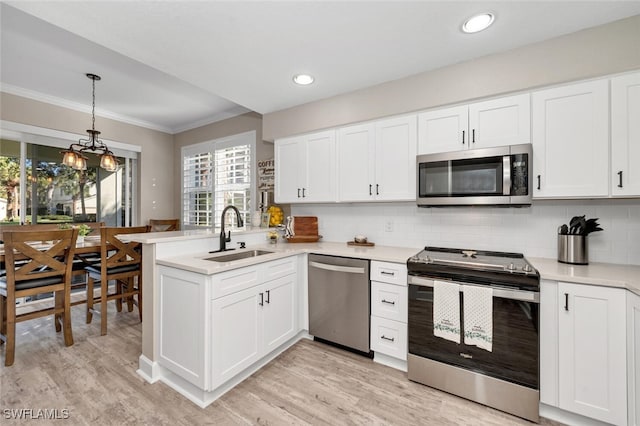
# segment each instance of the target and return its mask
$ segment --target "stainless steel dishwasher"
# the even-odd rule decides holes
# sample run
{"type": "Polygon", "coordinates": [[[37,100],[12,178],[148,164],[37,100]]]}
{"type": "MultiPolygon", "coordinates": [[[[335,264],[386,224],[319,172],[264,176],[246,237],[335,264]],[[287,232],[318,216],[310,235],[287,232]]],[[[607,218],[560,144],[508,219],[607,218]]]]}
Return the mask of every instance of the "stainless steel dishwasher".
{"type": "Polygon", "coordinates": [[[309,333],[318,339],[334,343],[366,353],[370,353],[370,299],[369,260],[310,254],[308,258],[309,333]]]}

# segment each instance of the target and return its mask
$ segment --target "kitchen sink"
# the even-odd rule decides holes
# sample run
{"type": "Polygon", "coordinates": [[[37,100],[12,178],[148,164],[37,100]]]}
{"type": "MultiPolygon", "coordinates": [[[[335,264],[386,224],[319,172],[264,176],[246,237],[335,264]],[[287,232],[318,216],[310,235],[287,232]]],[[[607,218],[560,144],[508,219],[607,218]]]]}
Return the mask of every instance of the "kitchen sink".
{"type": "Polygon", "coordinates": [[[214,256],[214,257],[205,258],[204,260],[207,260],[217,262],[227,262],[249,258],[251,258],[263,255],[274,253],[275,252],[264,250],[248,250],[250,251],[245,251],[228,254],[214,256]]]}

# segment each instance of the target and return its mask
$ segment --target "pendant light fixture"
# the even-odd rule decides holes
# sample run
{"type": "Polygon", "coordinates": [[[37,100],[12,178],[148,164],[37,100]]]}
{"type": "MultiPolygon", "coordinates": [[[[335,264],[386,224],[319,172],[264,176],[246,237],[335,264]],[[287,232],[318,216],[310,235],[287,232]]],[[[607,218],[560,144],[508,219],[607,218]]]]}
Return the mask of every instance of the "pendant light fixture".
{"type": "Polygon", "coordinates": [[[118,167],[118,163],[116,158],[103,141],[99,139],[100,131],[95,130],[95,82],[101,80],[101,77],[87,72],[86,76],[92,80],[92,129],[86,130],[90,138],[80,139],[77,143],[70,145],[68,150],[62,151],[63,155],[62,163],[77,170],[86,170],[88,157],[83,154],[87,151],[90,151],[97,155],[100,155],[100,166],[107,171],[112,172],[116,171],[118,167]]]}

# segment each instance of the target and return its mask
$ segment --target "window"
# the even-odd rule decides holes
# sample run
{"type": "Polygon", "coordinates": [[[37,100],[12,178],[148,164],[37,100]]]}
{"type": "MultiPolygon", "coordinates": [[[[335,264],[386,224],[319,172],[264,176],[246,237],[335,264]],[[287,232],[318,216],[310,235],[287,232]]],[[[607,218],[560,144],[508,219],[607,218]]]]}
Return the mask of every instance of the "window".
{"type": "MultiPolygon", "coordinates": [[[[0,224],[4,226],[12,224],[31,223],[89,222],[102,221],[109,226],[129,226],[133,224],[134,194],[133,192],[137,153],[121,149],[113,149],[117,156],[120,166],[116,172],[107,172],[99,167],[99,157],[90,153],[86,171],[77,171],[62,164],[61,150],[69,146],[69,140],[44,135],[19,132],[3,128],[0,143],[0,224]],[[26,142],[37,139],[38,143],[26,142]]],[[[65,137],[74,138],[77,135],[65,134],[65,137]]],[[[10,128],[12,123],[5,123],[10,128]]]]}
{"type": "MultiPolygon", "coordinates": [[[[250,132],[186,147],[182,149],[183,167],[182,173],[183,179],[182,222],[185,228],[211,227],[221,228],[221,213],[226,206],[233,205],[240,211],[244,224],[250,220],[255,191],[254,186],[253,168],[255,145],[255,132],[250,132]]],[[[233,227],[236,223],[235,215],[231,213],[226,216],[225,227],[233,227]]]]}

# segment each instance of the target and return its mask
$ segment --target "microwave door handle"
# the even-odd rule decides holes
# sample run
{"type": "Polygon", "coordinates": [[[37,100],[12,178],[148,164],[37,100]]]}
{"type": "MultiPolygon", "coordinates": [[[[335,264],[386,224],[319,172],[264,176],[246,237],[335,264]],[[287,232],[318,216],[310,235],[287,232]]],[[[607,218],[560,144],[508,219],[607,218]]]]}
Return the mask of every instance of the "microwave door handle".
{"type": "Polygon", "coordinates": [[[503,195],[507,196],[510,195],[511,183],[511,155],[506,155],[502,157],[503,161],[503,195]]]}

